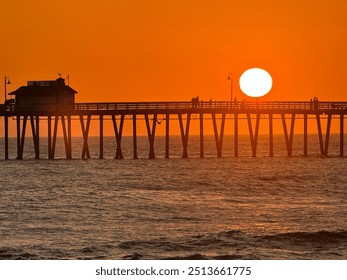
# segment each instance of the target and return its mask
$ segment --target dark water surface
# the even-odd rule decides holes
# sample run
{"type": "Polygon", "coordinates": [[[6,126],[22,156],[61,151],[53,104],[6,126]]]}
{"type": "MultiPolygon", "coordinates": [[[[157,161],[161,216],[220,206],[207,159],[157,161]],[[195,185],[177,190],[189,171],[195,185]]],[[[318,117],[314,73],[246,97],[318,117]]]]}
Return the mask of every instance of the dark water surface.
{"type": "MultiPolygon", "coordinates": [[[[29,159],[34,155],[28,150],[25,155],[26,160],[0,160],[0,259],[251,259],[347,259],[347,159],[334,156],[326,158],[313,155],[306,157],[286,157],[284,149],[276,151],[278,155],[272,158],[267,157],[266,142],[260,144],[259,158],[249,157],[249,143],[240,146],[240,158],[232,158],[232,150],[226,150],[224,158],[216,158],[213,137],[207,141],[207,158],[198,158],[198,137],[190,139],[190,159],[181,159],[180,137],[172,142],[172,159],[163,159],[162,138],[157,144],[159,157],[154,160],[146,159],[147,154],[146,137],[139,141],[141,151],[139,160],[131,159],[131,144],[124,143],[125,160],[114,160],[114,146],[106,147],[106,159],[97,159],[97,139],[90,139],[93,159],[85,160],[76,159],[38,160],[29,159]]],[[[63,149],[58,147],[57,155],[63,157],[63,149]]],[[[74,139],[77,148],[82,140],[74,139]]],[[[81,155],[79,149],[74,156],[81,155]]]]}

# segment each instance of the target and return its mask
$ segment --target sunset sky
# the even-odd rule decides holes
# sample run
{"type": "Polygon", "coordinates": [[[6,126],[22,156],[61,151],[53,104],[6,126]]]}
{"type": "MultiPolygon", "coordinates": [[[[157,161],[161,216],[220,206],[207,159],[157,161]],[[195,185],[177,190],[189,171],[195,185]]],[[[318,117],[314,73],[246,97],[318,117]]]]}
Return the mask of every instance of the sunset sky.
{"type": "Polygon", "coordinates": [[[272,91],[262,100],[307,100],[316,95],[321,100],[346,100],[347,44],[347,2],[343,0],[315,0],[270,1],[194,0],[159,0],[128,0],[124,1],[110,0],[89,1],[65,0],[56,1],[32,0],[7,0],[2,2],[0,14],[1,21],[0,30],[1,37],[0,74],[9,76],[12,83],[7,90],[11,91],[31,80],[57,79],[59,72],[70,75],[70,85],[78,91],[77,102],[118,101],[163,101],[190,100],[192,96],[199,95],[202,100],[229,100],[230,86],[227,76],[232,71],[234,78],[234,93],[240,99],[246,98],[239,89],[238,79],[245,70],[254,67],[264,68],[272,75],[274,83],[272,91]]]}

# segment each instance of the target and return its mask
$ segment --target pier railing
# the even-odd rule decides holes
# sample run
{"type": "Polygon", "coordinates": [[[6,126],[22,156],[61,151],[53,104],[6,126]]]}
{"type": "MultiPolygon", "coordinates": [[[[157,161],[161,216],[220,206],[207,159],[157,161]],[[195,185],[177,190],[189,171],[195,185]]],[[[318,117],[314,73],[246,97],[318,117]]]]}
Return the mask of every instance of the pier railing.
{"type": "Polygon", "coordinates": [[[278,111],[292,111],[298,113],[298,111],[312,113],[317,110],[322,111],[329,111],[337,113],[346,110],[347,112],[347,102],[317,102],[291,101],[279,101],[257,102],[239,101],[235,102],[225,101],[201,101],[197,102],[183,101],[179,101],[177,102],[103,102],[85,103],[63,104],[32,104],[28,105],[12,104],[1,104],[0,109],[0,113],[4,114],[5,112],[18,113],[34,113],[39,112],[43,114],[47,113],[62,112],[71,113],[71,114],[83,112],[83,113],[88,112],[105,114],[106,112],[115,113],[118,111],[122,111],[122,113],[130,113],[140,111],[148,111],[159,110],[163,112],[167,110],[173,111],[188,110],[196,109],[198,111],[202,109],[208,110],[208,109],[220,111],[218,110],[244,111],[271,111],[275,113],[278,111]]]}
{"type": "Polygon", "coordinates": [[[213,109],[231,109],[238,110],[236,109],[265,110],[318,110],[347,110],[347,102],[321,102],[315,103],[311,102],[291,101],[284,102],[282,101],[258,102],[253,102],[241,101],[237,102],[219,101],[201,101],[196,103],[183,101],[181,102],[129,102],[107,103],[76,103],[74,106],[74,110],[79,111],[102,111],[125,110],[160,110],[171,109],[175,110],[180,109],[208,108],[213,109]]]}

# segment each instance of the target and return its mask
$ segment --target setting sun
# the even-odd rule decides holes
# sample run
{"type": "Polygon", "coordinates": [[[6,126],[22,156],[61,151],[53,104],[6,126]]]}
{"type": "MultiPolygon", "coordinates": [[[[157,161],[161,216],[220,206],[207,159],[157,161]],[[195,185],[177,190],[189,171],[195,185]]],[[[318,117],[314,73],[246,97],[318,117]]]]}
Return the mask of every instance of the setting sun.
{"type": "Polygon", "coordinates": [[[241,90],[247,95],[251,97],[260,97],[265,95],[271,90],[272,86],[272,79],[269,73],[266,71],[262,69],[258,68],[251,68],[253,69],[249,69],[242,74],[239,81],[241,90]]]}

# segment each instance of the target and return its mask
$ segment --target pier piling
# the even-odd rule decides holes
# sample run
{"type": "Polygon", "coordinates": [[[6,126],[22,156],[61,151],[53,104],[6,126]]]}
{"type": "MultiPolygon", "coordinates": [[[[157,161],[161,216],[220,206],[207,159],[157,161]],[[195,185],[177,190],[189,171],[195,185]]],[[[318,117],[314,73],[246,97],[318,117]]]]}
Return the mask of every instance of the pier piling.
{"type": "Polygon", "coordinates": [[[8,117],[6,114],[4,117],[4,144],[5,148],[4,146],[5,152],[5,160],[8,160],[9,158],[9,141],[8,124],[8,117]]]}
{"type": "Polygon", "coordinates": [[[99,118],[99,158],[102,159],[104,158],[104,127],[104,120],[103,115],[100,115],[99,118]]]}
{"type": "Polygon", "coordinates": [[[199,116],[199,122],[200,126],[199,124],[200,132],[200,158],[203,158],[204,156],[204,117],[203,113],[200,113],[199,116]]]}
{"type": "Polygon", "coordinates": [[[270,113],[269,116],[269,156],[272,157],[274,156],[273,149],[274,149],[273,140],[273,114],[270,113]]]}
{"type": "Polygon", "coordinates": [[[344,156],[344,114],[340,114],[340,155],[341,157],[344,156]]]}

